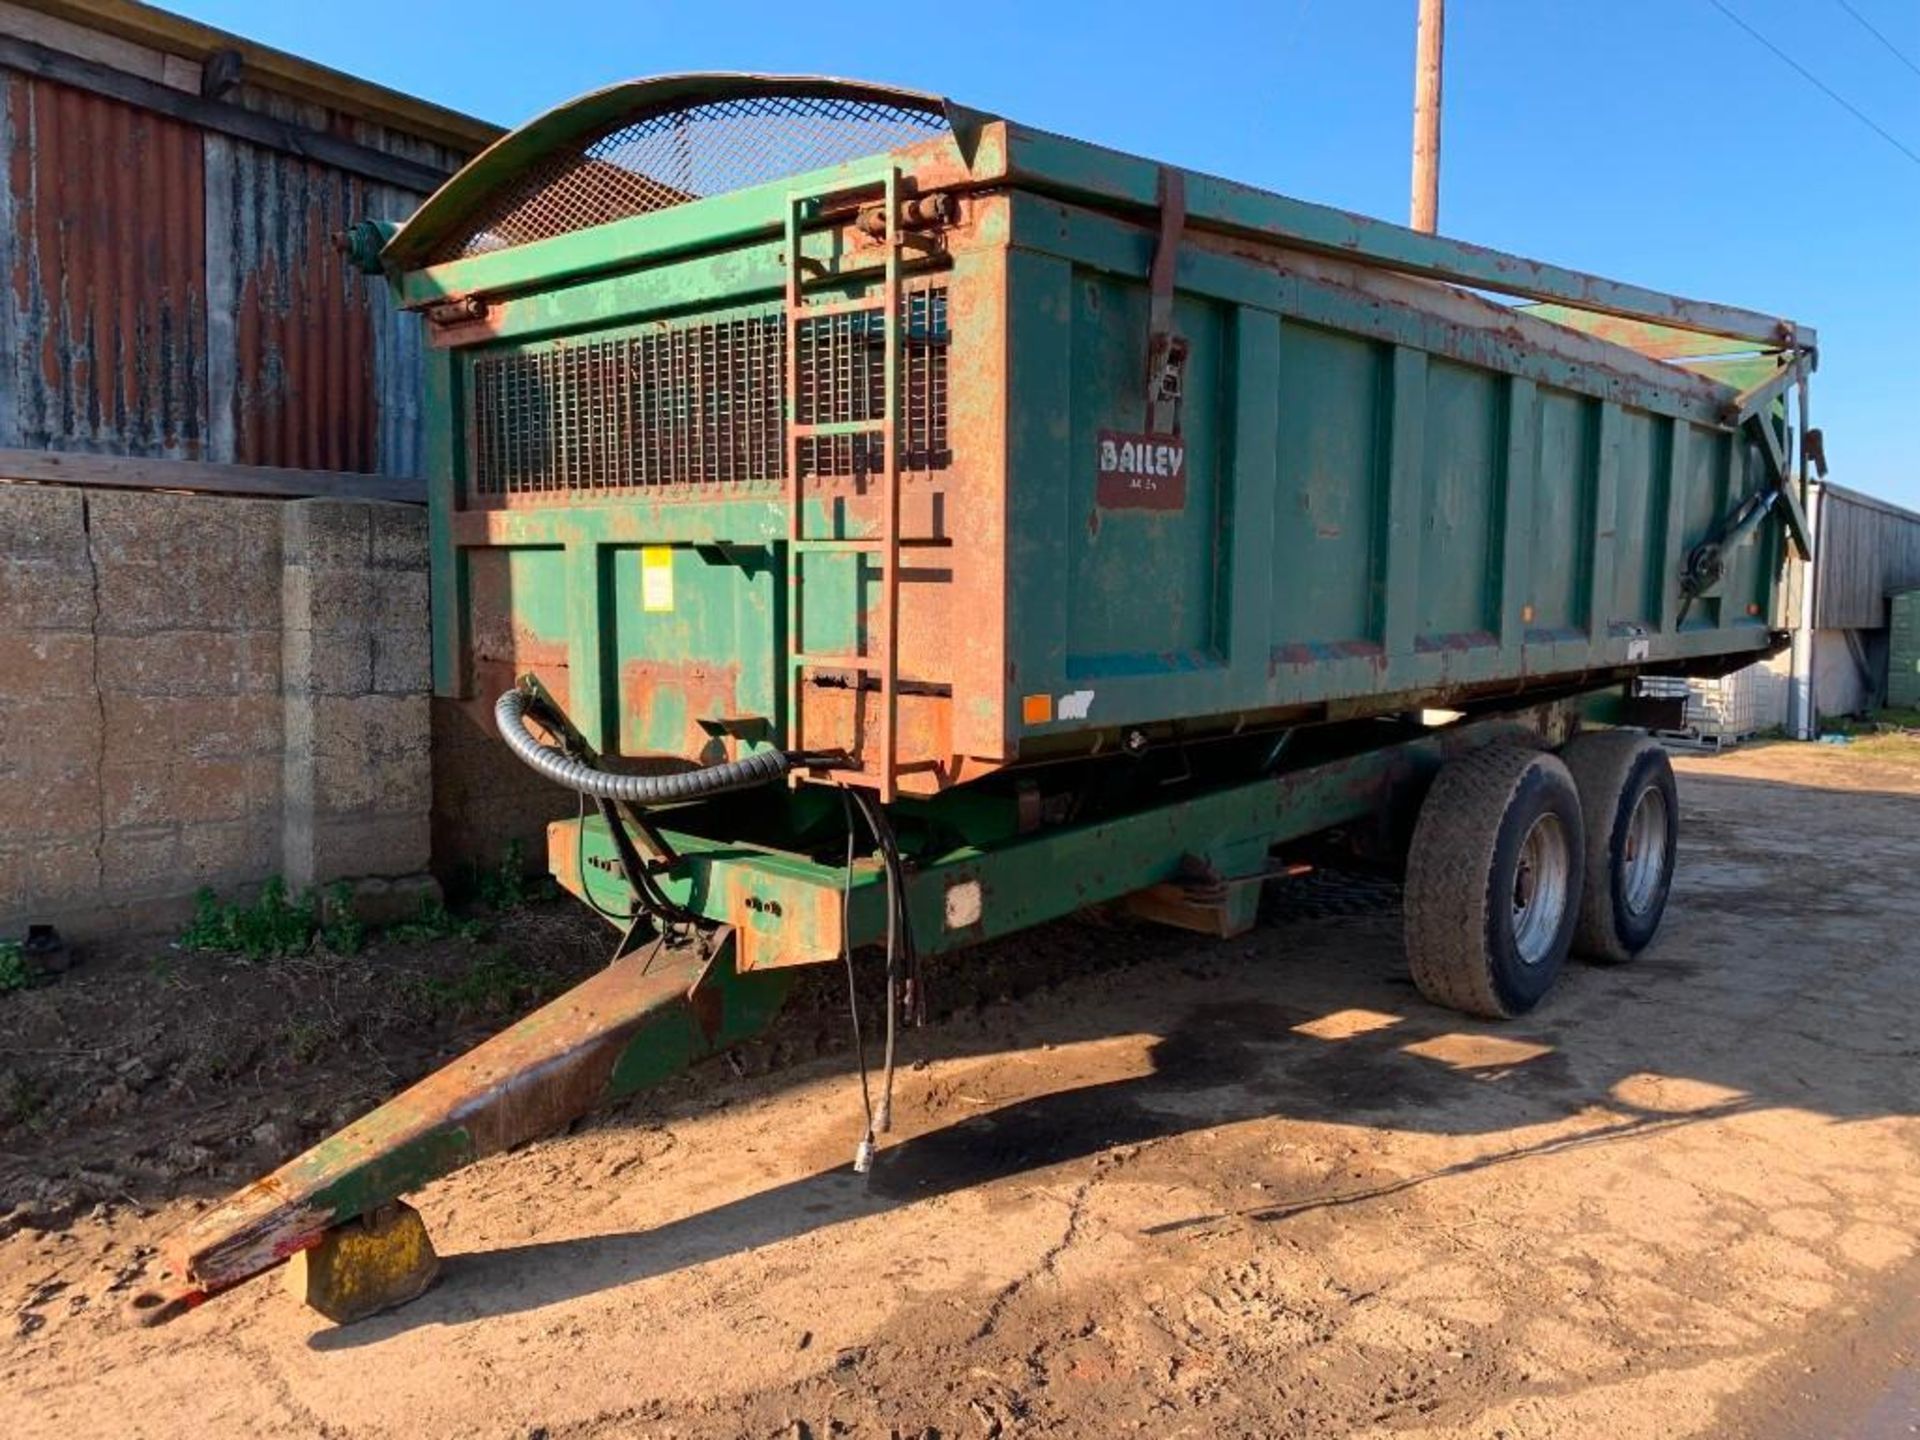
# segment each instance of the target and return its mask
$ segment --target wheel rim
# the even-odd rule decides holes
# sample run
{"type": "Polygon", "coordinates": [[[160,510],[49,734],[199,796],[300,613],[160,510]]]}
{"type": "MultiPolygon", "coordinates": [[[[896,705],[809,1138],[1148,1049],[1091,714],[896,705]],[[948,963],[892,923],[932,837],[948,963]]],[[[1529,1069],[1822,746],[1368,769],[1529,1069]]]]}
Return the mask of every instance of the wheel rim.
{"type": "Polygon", "coordinates": [[[1665,875],[1668,849],[1668,818],[1666,797],[1657,787],[1647,786],[1637,798],[1627,826],[1621,865],[1624,904],[1631,913],[1641,916],[1653,907],[1665,875]]]}
{"type": "Polygon", "coordinates": [[[1511,899],[1512,934],[1519,958],[1527,965],[1538,965],[1550,957],[1567,911],[1571,866],[1567,834],[1557,815],[1545,814],[1537,818],[1525,837],[1518,856],[1511,899]]]}

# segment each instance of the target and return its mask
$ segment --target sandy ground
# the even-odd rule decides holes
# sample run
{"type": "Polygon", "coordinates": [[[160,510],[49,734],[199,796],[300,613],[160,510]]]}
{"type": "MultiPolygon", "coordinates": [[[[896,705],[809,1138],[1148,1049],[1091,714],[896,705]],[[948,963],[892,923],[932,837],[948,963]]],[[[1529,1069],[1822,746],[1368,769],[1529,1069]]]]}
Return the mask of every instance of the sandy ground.
{"type": "Polygon", "coordinates": [[[1654,950],[1625,969],[1576,967],[1540,1013],[1509,1026],[1471,1023],[1422,1003],[1403,975],[1392,898],[1341,916],[1278,895],[1262,928],[1234,943],[1074,922],[1018,939],[1014,946],[1127,962],[968,1014],[911,1039],[924,1064],[900,1077],[899,1126],[869,1183],[848,1172],[858,1099],[841,1054],[742,1079],[720,1066],[570,1135],[476,1166],[417,1197],[448,1262],[437,1288],[402,1312],[335,1330],[259,1281],[157,1332],[123,1329],[113,1314],[152,1237],[190,1211],[185,1200],[143,1219],[127,1211],[0,1240],[0,1287],[15,1321],[0,1345],[0,1405],[10,1436],[1066,1436],[1727,1437],[1885,1440],[1920,1427],[1920,1241],[1920,744],[1847,750],[1780,746],[1682,762],[1683,850],[1674,909],[1654,950]]]}

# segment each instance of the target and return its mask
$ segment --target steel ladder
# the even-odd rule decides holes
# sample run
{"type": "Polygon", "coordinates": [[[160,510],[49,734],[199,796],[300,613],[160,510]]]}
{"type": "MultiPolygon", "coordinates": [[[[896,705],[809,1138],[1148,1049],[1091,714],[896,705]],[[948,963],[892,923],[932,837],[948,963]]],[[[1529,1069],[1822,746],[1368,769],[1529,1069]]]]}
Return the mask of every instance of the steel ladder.
{"type": "MultiPolygon", "coordinates": [[[[891,165],[882,173],[884,278],[880,296],[809,303],[802,245],[806,225],[824,211],[828,201],[870,191],[874,182],[822,193],[789,195],[785,220],[786,460],[789,701],[789,745],[797,749],[805,744],[804,703],[810,672],[848,671],[855,676],[850,753],[862,753],[862,713],[870,676],[879,713],[878,763],[861,754],[860,777],[872,780],[883,804],[894,800],[900,771],[898,750],[899,620],[901,474],[899,437],[903,318],[901,273],[900,170],[891,165]],[[800,419],[803,326],[842,315],[871,316],[879,310],[884,381],[881,415],[847,420],[800,419]],[[821,537],[808,535],[806,478],[800,470],[806,441],[876,434],[881,438],[879,534],[861,537],[821,537]],[[881,585],[877,636],[870,635],[866,653],[828,654],[804,652],[804,560],[807,555],[838,552],[858,555],[861,571],[854,590],[857,607],[871,569],[878,568],[881,585]]],[[[815,411],[830,377],[815,375],[815,411]]],[[[855,369],[846,377],[851,385],[861,372],[855,369]]]]}

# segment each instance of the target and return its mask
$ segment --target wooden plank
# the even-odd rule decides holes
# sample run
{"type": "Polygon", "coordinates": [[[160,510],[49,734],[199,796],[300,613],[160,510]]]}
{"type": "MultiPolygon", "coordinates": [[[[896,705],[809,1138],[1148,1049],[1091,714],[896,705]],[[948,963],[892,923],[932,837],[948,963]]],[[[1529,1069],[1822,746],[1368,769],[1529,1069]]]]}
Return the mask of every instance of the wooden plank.
{"type": "Polygon", "coordinates": [[[0,65],[27,75],[84,90],[394,186],[426,194],[438,188],[452,172],[406,159],[217,100],[208,100],[86,58],[71,55],[10,35],[0,35],[0,65]]]}
{"type": "Polygon", "coordinates": [[[21,289],[33,288],[20,282],[31,273],[22,267],[22,236],[17,215],[14,176],[31,172],[32,160],[21,152],[24,142],[11,118],[16,102],[13,90],[20,82],[0,68],[0,271],[6,279],[0,282],[0,447],[16,446],[21,442],[20,358],[27,347],[22,344],[19,310],[21,289]]]}
{"type": "Polygon", "coordinates": [[[491,143],[503,132],[496,125],[233,34],[134,0],[29,0],[32,9],[97,32],[198,63],[215,51],[230,49],[240,52],[245,80],[471,154],[491,143]]]}
{"type": "Polygon", "coordinates": [[[202,136],[206,309],[204,313],[207,429],[203,455],[213,462],[232,463],[236,461],[240,387],[238,338],[241,304],[241,280],[236,253],[235,195],[236,143],[229,137],[211,132],[202,136]]]}
{"type": "Polygon", "coordinates": [[[286,499],[319,497],[423,504],[426,498],[425,483],[416,478],[339,472],[218,464],[204,462],[0,448],[0,482],[29,482],[137,490],[161,490],[286,499]]]}
{"type": "Polygon", "coordinates": [[[41,8],[41,4],[30,6],[0,0],[0,31],[62,52],[101,63],[152,81],[197,94],[201,88],[201,64],[41,8]]]}

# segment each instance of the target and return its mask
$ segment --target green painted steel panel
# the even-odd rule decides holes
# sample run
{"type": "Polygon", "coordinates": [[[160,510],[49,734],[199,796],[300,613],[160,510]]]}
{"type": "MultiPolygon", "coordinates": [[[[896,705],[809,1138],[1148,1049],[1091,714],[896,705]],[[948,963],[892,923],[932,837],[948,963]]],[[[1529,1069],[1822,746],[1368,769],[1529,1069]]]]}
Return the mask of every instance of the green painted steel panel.
{"type": "MultiPolygon", "coordinates": [[[[1296,265],[1247,238],[1272,234],[1329,255],[1338,229],[1328,213],[1206,181],[1189,209],[1241,235],[1237,248],[1183,241],[1175,265],[1174,325],[1188,352],[1179,441],[1186,493],[1167,509],[1103,500],[1097,456],[1110,437],[1143,431],[1152,212],[1101,209],[1135,197],[1146,163],[1026,136],[985,159],[1035,186],[973,201],[952,258],[933,267],[973,363],[950,378],[954,467],[934,478],[924,512],[936,559],[902,564],[903,675],[917,685],[920,744],[967,727],[966,753],[992,766],[1101,745],[1142,724],[1224,728],[1264,717],[1345,718],[1553,676],[1762,650],[1771,645],[1782,544],[1773,525],[1728,555],[1725,580],[1680,615],[1680,567],[1742,498],[1770,482],[1758,448],[1729,431],[1729,388],[1578,334],[1559,349],[1472,295],[1369,278],[1369,265],[1423,272],[1442,251],[1367,224],[1342,260],[1296,265]]],[[[578,346],[779,314],[788,258],[778,232],[789,189],[774,184],[435,269],[422,298],[461,274],[505,287],[456,360],[436,365],[435,593],[447,655],[435,672],[442,691],[470,688],[477,658],[562,664],[577,723],[603,749],[708,760],[762,743],[858,744],[859,736],[789,732],[791,656],[871,653],[879,638],[882,563],[845,551],[789,554],[781,481],[668,483],[478,501],[467,412],[492,403],[474,384],[476,360],[510,354],[571,357],[578,346]],[[666,546],[672,610],[645,604],[642,553],[666,546]],[[793,572],[804,591],[804,634],[793,634],[785,604],[793,572]]],[[[802,237],[805,267],[823,296],[873,293],[878,269],[831,228],[802,237]]],[[[871,534],[871,481],[808,502],[807,536],[871,534]]],[[[560,395],[532,394],[513,403],[554,411],[541,442],[560,446],[606,419],[560,395]]],[[[731,398],[676,388],[693,415],[726,414],[731,398]]],[[[1746,335],[1752,316],[1709,309],[1707,321],[1746,335]]],[[[1563,274],[1542,268],[1525,285],[1559,285],[1563,274]]],[[[1587,298],[1642,304],[1626,289],[1587,298]]]]}
{"type": "Polygon", "coordinates": [[[1528,630],[1574,634],[1588,625],[1586,597],[1592,547],[1586,519],[1597,475],[1597,404],[1584,397],[1543,389],[1537,395],[1535,478],[1526,550],[1531,581],[1526,595],[1533,617],[1526,622],[1528,630]]]}
{"type": "MultiPolygon", "coordinates": [[[[1203,254],[1190,267],[1209,295],[1238,297],[1240,314],[1271,313],[1280,320],[1282,389],[1278,395],[1246,395],[1223,418],[1270,415],[1283,438],[1270,502],[1276,517],[1262,561],[1272,574],[1267,611],[1227,615],[1228,633],[1265,628],[1267,662],[1201,666],[1157,676],[1145,668],[1060,666],[1046,675],[1049,688],[1075,695],[1095,681],[1084,730],[1165,720],[1197,721],[1303,704],[1396,699],[1608,664],[1767,649],[1779,550],[1771,534],[1734,552],[1719,592],[1689,608],[1685,643],[1672,631],[1679,604],[1657,614],[1688,550],[1712,531],[1738,495],[1765,484],[1758,455],[1735,454],[1728,431],[1669,398],[1656,410],[1621,405],[1606,378],[1527,353],[1504,354],[1351,292],[1203,254]],[[1676,417],[1699,442],[1684,448],[1676,486],[1667,462],[1667,433],[1676,417]],[[1302,508],[1328,507],[1327,485],[1340,488],[1339,520],[1302,525],[1302,508]],[[1397,335],[1433,346],[1378,343],[1397,335]]],[[[1063,389],[1080,396],[1082,380],[1061,381],[1052,360],[1034,389],[1010,386],[1014,432],[1031,434],[1032,458],[1009,469],[1010,506],[1031,500],[1038,530],[1029,545],[1077,544],[1044,476],[1087,487],[1083,423],[1066,437],[1046,425],[1063,389]]],[[[1034,251],[1125,276],[1137,295],[1132,309],[1106,301],[1110,313],[1140,316],[1151,245],[1120,243],[1126,228],[1098,215],[1023,230],[1016,211],[1015,238],[1034,251]]],[[[1039,326],[1054,327],[1050,307],[1064,280],[1023,248],[1010,286],[1015,358],[1039,326]]],[[[1080,638],[1025,625],[1015,632],[1034,665],[1075,650],[1080,638]]],[[[1044,577],[1022,578],[1022,613],[1069,628],[1068,607],[1053,604],[1044,577]]],[[[1232,506],[1214,520],[1227,548],[1247,528],[1232,506]]],[[[1089,346],[1077,332],[1061,351],[1077,371],[1089,346]]],[[[1228,485],[1237,505],[1246,503],[1246,486],[1228,485]]],[[[1041,733],[1077,728],[1056,718],[1041,733]]],[[[1102,350],[1098,373],[1115,371],[1102,350]]]]}
{"type": "Polygon", "coordinates": [[[1661,575],[1657,545],[1646,543],[1657,538],[1665,515],[1660,477],[1665,474],[1665,448],[1670,441],[1670,426],[1643,412],[1626,410],[1619,413],[1620,478],[1616,488],[1606,541],[1614,548],[1615,562],[1604,618],[1609,626],[1657,627],[1661,575]],[[1623,537],[1640,537],[1640,543],[1621,543],[1623,537]]]}
{"type": "MultiPolygon", "coordinates": [[[[1491,561],[1494,551],[1493,524],[1506,416],[1496,375],[1439,360],[1428,365],[1419,504],[1419,598],[1415,611],[1415,647],[1449,648],[1470,636],[1490,636],[1495,628],[1489,608],[1491,561]]],[[[1363,412],[1322,416],[1321,424],[1365,424],[1372,418],[1363,412]]]]}
{"type": "Polygon", "coordinates": [[[1294,564],[1273,567],[1273,604],[1269,622],[1274,647],[1319,646],[1331,651],[1378,645],[1381,639],[1383,533],[1386,521],[1386,436],[1381,425],[1329,426],[1317,421],[1324,414],[1368,414],[1389,383],[1390,349],[1376,342],[1314,326],[1290,323],[1284,328],[1278,391],[1270,408],[1277,416],[1280,466],[1273,547],[1292,552],[1294,564]]]}
{"type": "Polygon", "coordinates": [[[723,735],[705,727],[719,721],[760,717],[771,721],[780,711],[777,623],[779,596],[771,546],[725,551],[682,544],[652,547],[607,547],[603,553],[610,577],[610,610],[618,724],[613,748],[625,755],[685,756],[712,762],[730,753],[723,735]]]}
{"type": "MultiPolygon", "coordinates": [[[[1065,673],[1071,681],[1116,674],[1163,674],[1225,663],[1221,588],[1229,581],[1217,547],[1226,502],[1222,443],[1228,422],[1225,353],[1229,314],[1216,304],[1182,299],[1175,309],[1175,326],[1191,343],[1185,432],[1186,500],[1178,509],[1106,508],[1096,499],[1096,466],[1071,463],[1063,478],[1070,497],[1065,531],[1068,640],[1065,673]]],[[[1103,431],[1140,432],[1144,426],[1139,336],[1147,331],[1147,298],[1145,289],[1082,270],[1073,277],[1074,316],[1071,332],[1071,456],[1094,456],[1103,431]]]]}

